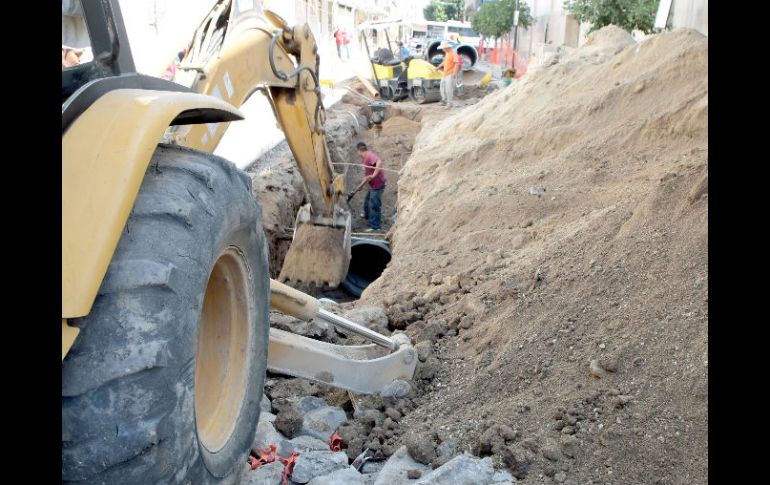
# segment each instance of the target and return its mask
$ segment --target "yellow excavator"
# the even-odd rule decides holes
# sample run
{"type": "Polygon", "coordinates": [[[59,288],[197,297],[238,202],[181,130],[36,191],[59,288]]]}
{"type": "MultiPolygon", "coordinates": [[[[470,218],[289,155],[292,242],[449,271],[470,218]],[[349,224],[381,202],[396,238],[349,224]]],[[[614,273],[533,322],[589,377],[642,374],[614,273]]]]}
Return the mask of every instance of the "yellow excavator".
{"type": "Polygon", "coordinates": [[[345,191],[343,175],[333,172],[324,135],[325,115],[318,76],[319,58],[314,37],[308,25],[291,27],[255,0],[218,0],[196,31],[172,81],[136,73],[117,0],[82,0],[72,9],[86,24],[92,60],[62,68],[62,482],[96,484],[236,484],[255,435],[266,369],[333,385],[357,393],[375,393],[394,380],[412,378],[417,354],[404,334],[384,336],[326,310],[314,298],[269,277],[267,251],[259,207],[251,193],[251,179],[230,162],[212,154],[230,122],[244,118],[238,109],[258,89],[267,96],[303,177],[309,203],[297,215],[294,239],[278,279],[335,286],[345,277],[350,259],[350,214],[338,203],[345,191]],[[348,335],[359,335],[373,344],[340,347],[268,327],[270,308],[304,320],[321,319],[348,335]]]}

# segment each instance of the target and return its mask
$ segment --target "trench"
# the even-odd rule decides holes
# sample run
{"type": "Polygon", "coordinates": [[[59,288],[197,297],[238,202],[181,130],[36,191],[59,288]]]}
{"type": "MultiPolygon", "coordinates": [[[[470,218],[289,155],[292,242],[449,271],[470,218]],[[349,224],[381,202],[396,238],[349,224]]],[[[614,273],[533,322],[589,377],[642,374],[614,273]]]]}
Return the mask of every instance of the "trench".
{"type": "MultiPolygon", "coordinates": [[[[371,100],[367,99],[366,92],[360,84],[353,83],[340,89],[347,92],[339,102],[327,108],[326,133],[330,158],[336,172],[344,174],[347,191],[353,190],[363,180],[364,172],[355,147],[358,142],[363,142],[383,160],[387,182],[382,198],[381,230],[367,233],[368,223],[363,217],[366,188],[360,191],[346,204],[352,215],[351,262],[347,277],[337,289],[309,287],[298,288],[316,297],[325,297],[340,303],[357,300],[364,289],[379,277],[387,266],[391,256],[387,236],[396,221],[399,176],[401,170],[411,154],[415,138],[421,127],[423,107],[408,101],[386,103],[382,125],[383,129],[377,133],[373,130],[371,100]]],[[[305,203],[304,184],[288,147],[284,141],[247,166],[246,171],[252,178],[252,191],[263,210],[263,224],[269,247],[270,278],[277,278],[287,251],[292,242],[294,219],[299,208],[305,203]]]]}

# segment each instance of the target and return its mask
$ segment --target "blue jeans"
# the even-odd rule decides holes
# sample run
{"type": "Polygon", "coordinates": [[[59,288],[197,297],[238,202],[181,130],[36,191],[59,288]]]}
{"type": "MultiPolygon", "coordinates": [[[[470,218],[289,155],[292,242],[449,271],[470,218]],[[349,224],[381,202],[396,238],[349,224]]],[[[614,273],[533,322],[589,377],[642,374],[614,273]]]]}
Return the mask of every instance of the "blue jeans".
{"type": "Polygon", "coordinates": [[[367,192],[364,204],[364,214],[370,228],[374,230],[379,230],[381,225],[381,198],[385,188],[385,187],[378,189],[369,188],[367,192]]]}

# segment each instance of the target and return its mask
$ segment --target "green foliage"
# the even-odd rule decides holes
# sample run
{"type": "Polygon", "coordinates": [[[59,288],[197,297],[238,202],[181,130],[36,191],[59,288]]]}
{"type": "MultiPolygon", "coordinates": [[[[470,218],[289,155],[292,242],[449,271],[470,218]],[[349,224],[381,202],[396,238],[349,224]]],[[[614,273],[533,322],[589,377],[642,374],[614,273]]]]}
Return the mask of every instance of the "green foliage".
{"type": "Polygon", "coordinates": [[[647,33],[652,32],[659,0],[564,0],[564,8],[579,22],[588,22],[592,24],[591,32],[608,25],[613,24],[628,31],[637,29],[647,33]]]}
{"type": "Polygon", "coordinates": [[[464,8],[464,0],[450,0],[446,1],[432,0],[424,9],[423,14],[426,20],[432,21],[463,20],[464,8]]]}
{"type": "MultiPolygon", "coordinates": [[[[471,23],[474,30],[485,36],[498,38],[508,34],[513,27],[513,19],[515,7],[515,0],[498,0],[500,1],[489,3],[484,3],[478,12],[473,15],[471,23]]],[[[519,26],[523,28],[529,28],[534,22],[529,5],[524,1],[519,1],[519,26]]]]}
{"type": "Polygon", "coordinates": [[[424,8],[423,13],[426,20],[431,21],[445,21],[448,19],[443,3],[435,0],[431,0],[431,2],[424,8]]]}

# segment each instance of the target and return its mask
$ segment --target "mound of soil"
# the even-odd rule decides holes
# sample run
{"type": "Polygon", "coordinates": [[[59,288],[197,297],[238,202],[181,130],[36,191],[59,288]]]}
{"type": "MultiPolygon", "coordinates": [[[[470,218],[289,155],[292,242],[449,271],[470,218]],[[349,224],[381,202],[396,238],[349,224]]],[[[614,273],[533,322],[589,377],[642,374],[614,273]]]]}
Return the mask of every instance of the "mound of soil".
{"type": "MultiPolygon", "coordinates": [[[[401,328],[432,355],[418,369],[416,407],[400,423],[435,437],[435,444],[449,442],[508,467],[521,483],[632,483],[687,484],[707,482],[708,368],[708,165],[708,39],[692,30],[675,30],[630,43],[612,27],[594,33],[587,45],[463,110],[422,117],[422,129],[398,180],[398,220],[392,232],[393,259],[381,278],[365,291],[361,303],[385,306],[392,328],[401,328]]],[[[390,118],[393,130],[408,137],[407,119],[390,118]]],[[[388,148],[374,140],[375,151],[388,148]]]]}

